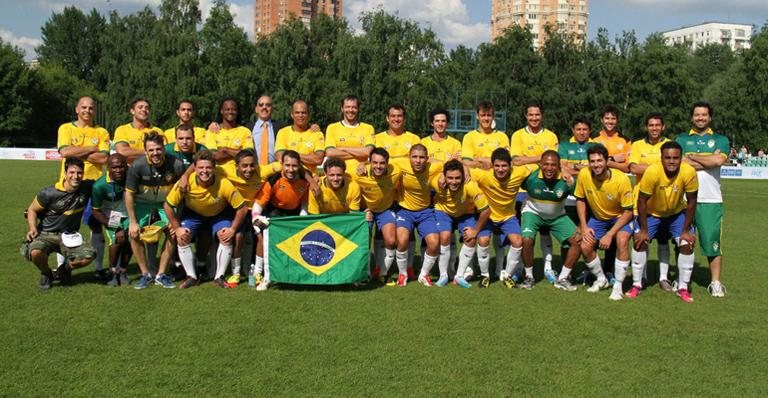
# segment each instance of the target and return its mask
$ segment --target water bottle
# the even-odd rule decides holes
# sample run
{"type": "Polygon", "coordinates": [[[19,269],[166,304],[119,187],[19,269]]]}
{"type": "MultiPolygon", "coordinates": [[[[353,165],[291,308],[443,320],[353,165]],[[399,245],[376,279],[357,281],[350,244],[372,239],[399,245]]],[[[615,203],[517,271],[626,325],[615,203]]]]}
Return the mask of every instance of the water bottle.
{"type": "Polygon", "coordinates": [[[251,264],[250,269],[248,275],[248,286],[251,288],[255,288],[256,283],[255,282],[255,271],[256,269],[255,264],[251,264]]]}

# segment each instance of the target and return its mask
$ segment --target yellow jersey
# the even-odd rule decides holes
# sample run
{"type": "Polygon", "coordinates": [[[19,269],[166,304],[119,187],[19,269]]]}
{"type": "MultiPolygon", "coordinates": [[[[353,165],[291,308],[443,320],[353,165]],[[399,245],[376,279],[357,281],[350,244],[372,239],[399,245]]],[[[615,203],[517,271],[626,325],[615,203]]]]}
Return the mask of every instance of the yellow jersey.
{"type": "Polygon", "coordinates": [[[309,195],[308,206],[308,213],[313,214],[330,214],[347,213],[351,211],[359,211],[361,202],[361,191],[359,186],[355,181],[345,180],[343,186],[337,190],[332,189],[327,182],[327,178],[323,178],[320,184],[321,192],[319,196],[309,195]]]}
{"type": "Polygon", "coordinates": [[[441,173],[443,168],[441,163],[437,163],[427,162],[425,170],[417,174],[412,169],[409,158],[398,158],[391,161],[394,166],[402,171],[402,185],[398,195],[398,204],[405,209],[412,211],[421,211],[431,206],[431,189],[430,182],[433,178],[441,173]]]}
{"type": "Polygon", "coordinates": [[[592,174],[589,168],[584,168],[578,173],[574,194],[575,198],[585,199],[595,218],[606,221],[620,216],[624,210],[633,210],[633,201],[632,186],[628,176],[625,174],[615,170],[610,170],[610,177],[604,181],[597,181],[592,174]]]}
{"type": "Polygon", "coordinates": [[[360,176],[355,173],[352,174],[352,178],[360,187],[362,199],[367,207],[373,212],[378,213],[388,209],[394,204],[396,190],[400,184],[402,171],[389,163],[386,174],[380,178],[374,178],[371,173],[369,165],[367,168],[366,175],[360,176]]]}
{"type": "Polygon", "coordinates": [[[506,134],[500,131],[495,130],[490,133],[484,133],[477,130],[473,130],[464,135],[461,147],[461,159],[473,160],[476,158],[490,158],[494,150],[498,148],[509,148],[510,142],[506,134]]]}
{"type": "Polygon", "coordinates": [[[247,180],[237,173],[236,166],[226,166],[228,167],[217,166],[216,171],[218,177],[225,178],[229,180],[245,200],[247,207],[251,208],[257,193],[266,179],[270,176],[281,171],[281,164],[278,162],[274,162],[268,165],[257,166],[255,171],[251,178],[247,180]]]}
{"type": "Polygon", "coordinates": [[[278,131],[275,142],[275,152],[289,150],[293,150],[302,155],[306,155],[318,152],[323,152],[325,149],[325,140],[322,132],[316,132],[309,130],[302,132],[295,131],[292,126],[287,126],[278,131]]]}
{"type": "MultiPolygon", "coordinates": [[[[220,147],[224,147],[241,150],[244,149],[253,149],[254,147],[253,141],[251,135],[251,131],[247,128],[243,126],[236,126],[236,127],[229,129],[222,128],[216,133],[210,131],[206,133],[206,141],[205,145],[210,151],[215,151],[220,147]]],[[[230,170],[235,163],[233,158],[220,164],[222,166],[229,167],[230,170]]]]}
{"type": "MultiPolygon", "coordinates": [[[[94,146],[98,147],[99,152],[109,153],[110,147],[110,138],[107,130],[99,126],[93,126],[79,127],[73,122],[61,124],[58,130],[57,146],[59,151],[64,148],[69,146],[78,147],[94,146]]],[[[102,169],[102,165],[96,165],[87,160],[84,160],[85,167],[83,179],[88,180],[96,180],[103,174],[102,169]]],[[[59,181],[62,181],[64,177],[64,158],[61,162],[59,181]]]]}
{"type": "Polygon", "coordinates": [[[410,132],[405,132],[397,136],[390,135],[387,131],[384,131],[375,135],[374,143],[376,147],[383,147],[389,154],[391,159],[401,157],[408,157],[411,147],[421,141],[418,136],[410,132]]]}
{"type": "Polygon", "coordinates": [[[662,137],[656,144],[650,144],[645,138],[633,142],[630,148],[630,153],[628,163],[630,164],[634,163],[636,164],[649,165],[660,162],[661,156],[661,146],[666,142],[670,140],[662,137]]]}
{"type": "Polygon", "coordinates": [[[515,205],[516,197],[521,185],[531,171],[525,167],[514,167],[511,172],[510,176],[504,180],[498,180],[494,175],[493,170],[489,170],[471,169],[472,180],[475,181],[485,195],[491,211],[490,219],[495,222],[502,222],[515,216],[515,205]]]}
{"type": "Polygon", "coordinates": [[[130,148],[144,151],[144,136],[153,131],[164,137],[163,131],[160,128],[152,126],[141,129],[134,128],[131,123],[127,123],[118,127],[115,131],[114,138],[114,144],[124,143],[127,144],[130,148]]]}
{"type": "Polygon", "coordinates": [[[453,158],[460,159],[460,156],[462,147],[460,142],[456,139],[450,136],[446,136],[442,141],[435,141],[431,135],[421,139],[421,144],[427,147],[428,155],[433,161],[440,162],[446,162],[453,158]]]}
{"type": "Polygon", "coordinates": [[[187,193],[182,193],[176,183],[166,197],[166,202],[173,207],[178,207],[183,203],[185,207],[204,217],[212,217],[220,213],[225,210],[228,205],[237,210],[245,204],[245,200],[234,186],[229,180],[216,175],[215,180],[210,186],[204,187],[199,184],[196,173],[192,173],[189,178],[189,185],[187,193]]]}
{"type": "MultiPolygon", "coordinates": [[[[360,148],[368,146],[373,147],[375,138],[375,129],[369,124],[363,123],[359,123],[354,127],[349,127],[340,122],[331,123],[326,129],[325,138],[325,149],[332,148],[343,147],[360,148]]],[[[346,159],[346,169],[348,175],[354,173],[359,163],[357,159],[346,159]]]]}
{"type": "Polygon", "coordinates": [[[535,157],[540,155],[547,150],[558,150],[558,137],[551,131],[547,129],[543,129],[535,134],[529,132],[527,128],[521,128],[513,133],[511,137],[510,148],[510,152],[513,157],[518,156],[535,157]]]}
{"type": "Polygon", "coordinates": [[[473,180],[464,184],[461,190],[453,192],[447,188],[440,188],[437,183],[438,178],[433,178],[431,185],[435,193],[434,198],[434,210],[441,211],[454,218],[460,217],[466,214],[473,214],[482,211],[488,207],[488,202],[482,191],[473,180]]]}
{"type": "MultiPolygon", "coordinates": [[[[206,143],[205,139],[207,130],[203,128],[194,126],[193,128],[194,132],[195,142],[204,146],[206,143]]],[[[175,133],[177,125],[164,131],[163,134],[165,138],[166,143],[175,143],[176,139],[175,133]]]]}
{"type": "Polygon", "coordinates": [[[676,176],[669,178],[666,174],[661,162],[657,162],[647,168],[642,179],[638,185],[639,192],[651,196],[647,203],[648,214],[657,217],[662,218],[674,215],[680,213],[686,206],[685,193],[692,193],[698,191],[698,180],[696,170],[691,166],[686,163],[681,163],[679,171],[676,176]]]}

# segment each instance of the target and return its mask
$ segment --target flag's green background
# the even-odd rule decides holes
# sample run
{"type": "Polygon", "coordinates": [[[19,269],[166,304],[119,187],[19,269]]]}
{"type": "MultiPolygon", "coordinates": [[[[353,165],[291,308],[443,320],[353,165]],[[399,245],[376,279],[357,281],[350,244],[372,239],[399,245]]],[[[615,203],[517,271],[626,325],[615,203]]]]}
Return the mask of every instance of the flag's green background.
{"type": "Polygon", "coordinates": [[[361,281],[368,276],[369,244],[369,229],[363,212],[350,213],[352,214],[326,215],[315,215],[271,218],[268,230],[268,252],[270,281],[297,284],[328,285],[348,284],[361,281]],[[308,263],[309,257],[327,255],[323,261],[315,265],[308,263]],[[316,243],[308,249],[313,240],[324,240],[316,243]]]}
{"type": "Polygon", "coordinates": [[[729,294],[724,300],[706,296],[707,270],[698,258],[693,291],[696,302],[688,305],[654,285],[635,301],[609,302],[608,293],[562,292],[540,281],[533,291],[508,290],[495,283],[490,289],[424,288],[413,283],[404,288],[299,288],[256,292],[243,286],[225,291],[208,283],[190,290],[166,290],[155,286],[143,291],[90,284],[90,269],[75,273],[76,287],[39,292],[36,287],[38,272],[18,255],[18,245],[26,228],[21,213],[38,189],[54,180],[59,170],[54,162],[0,161],[2,192],[0,200],[2,271],[0,275],[0,342],[0,396],[388,396],[564,396],[768,396],[768,384],[765,379],[768,334],[765,247],[768,184],[763,181],[725,181],[726,212],[724,237],[725,259],[724,278],[729,294]]]}

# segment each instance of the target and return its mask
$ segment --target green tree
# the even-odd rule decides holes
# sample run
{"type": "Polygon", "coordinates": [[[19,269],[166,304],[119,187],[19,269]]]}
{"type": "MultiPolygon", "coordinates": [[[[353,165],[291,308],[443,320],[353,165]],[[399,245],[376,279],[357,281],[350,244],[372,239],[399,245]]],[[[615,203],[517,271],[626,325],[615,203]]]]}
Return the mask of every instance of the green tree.
{"type": "Polygon", "coordinates": [[[0,40],[0,90],[3,94],[0,98],[0,145],[9,145],[14,137],[19,136],[25,131],[32,114],[30,100],[28,95],[33,84],[33,77],[23,60],[23,53],[17,48],[0,40]]]}

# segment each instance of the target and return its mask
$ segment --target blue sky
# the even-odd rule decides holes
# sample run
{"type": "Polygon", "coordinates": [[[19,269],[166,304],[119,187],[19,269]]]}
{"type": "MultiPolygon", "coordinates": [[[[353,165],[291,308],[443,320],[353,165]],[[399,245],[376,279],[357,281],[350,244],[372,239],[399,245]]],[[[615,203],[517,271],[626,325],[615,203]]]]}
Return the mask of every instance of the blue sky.
{"type": "MultiPolygon", "coordinates": [[[[768,18],[768,0],[591,0],[589,6],[588,39],[593,39],[599,27],[607,28],[611,39],[625,31],[634,30],[641,41],[652,32],[669,30],[708,21],[713,21],[754,24],[759,30],[768,18]]],[[[353,27],[359,28],[358,17],[363,12],[379,7],[432,28],[448,49],[461,44],[471,47],[490,40],[490,0],[344,0],[344,13],[353,27]]],[[[25,50],[28,59],[34,58],[34,47],[40,43],[40,28],[54,11],[60,11],[65,5],[74,5],[86,11],[94,7],[103,12],[114,9],[122,13],[134,12],[147,5],[156,6],[161,0],[88,0],[76,1],[54,0],[0,0],[0,38],[25,50]]],[[[253,0],[229,0],[230,7],[236,16],[236,21],[251,35],[253,0]]],[[[210,8],[211,0],[200,0],[204,17],[210,8]]]]}

